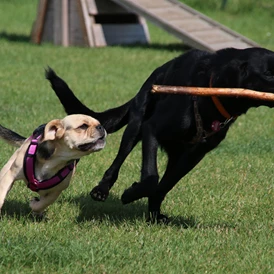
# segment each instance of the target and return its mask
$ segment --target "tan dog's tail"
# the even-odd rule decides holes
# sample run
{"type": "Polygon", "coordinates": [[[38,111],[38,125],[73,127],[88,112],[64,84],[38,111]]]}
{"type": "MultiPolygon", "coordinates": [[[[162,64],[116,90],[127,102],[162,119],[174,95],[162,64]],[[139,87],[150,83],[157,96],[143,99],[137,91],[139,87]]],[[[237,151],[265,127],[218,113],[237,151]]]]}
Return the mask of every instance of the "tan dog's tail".
{"type": "Polygon", "coordinates": [[[26,138],[9,129],[4,127],[5,126],[0,125],[0,138],[1,138],[8,143],[14,146],[20,147],[22,144],[26,139],[26,138]]]}

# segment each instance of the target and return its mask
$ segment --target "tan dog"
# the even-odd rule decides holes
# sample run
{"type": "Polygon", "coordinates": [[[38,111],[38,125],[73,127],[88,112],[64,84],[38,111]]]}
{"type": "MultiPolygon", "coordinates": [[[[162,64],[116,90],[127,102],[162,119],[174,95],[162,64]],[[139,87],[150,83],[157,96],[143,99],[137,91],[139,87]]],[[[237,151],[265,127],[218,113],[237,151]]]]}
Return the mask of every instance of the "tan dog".
{"type": "Polygon", "coordinates": [[[31,137],[27,139],[8,129],[0,125],[0,137],[13,145],[20,146],[1,170],[0,175],[0,212],[7,194],[16,180],[23,180],[27,183],[28,187],[40,195],[40,199],[36,197],[30,201],[30,206],[34,214],[42,216],[46,208],[55,201],[63,190],[67,188],[74,172],[77,160],[86,155],[103,149],[105,145],[106,131],[97,120],[89,116],[83,115],[70,115],[61,120],[57,119],[51,121],[44,126],[38,128],[31,137]]]}

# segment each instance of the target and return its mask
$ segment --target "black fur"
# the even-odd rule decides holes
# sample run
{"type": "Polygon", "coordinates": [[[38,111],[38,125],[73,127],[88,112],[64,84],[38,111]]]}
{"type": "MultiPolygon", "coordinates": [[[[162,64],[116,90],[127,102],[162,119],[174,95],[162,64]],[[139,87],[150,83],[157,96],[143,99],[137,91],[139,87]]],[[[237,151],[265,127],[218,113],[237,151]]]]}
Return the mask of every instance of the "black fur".
{"type": "Polygon", "coordinates": [[[20,147],[26,139],[26,138],[9,129],[4,127],[5,126],[0,125],[0,137],[4,140],[12,145],[20,147]]]}
{"type": "MultiPolygon", "coordinates": [[[[91,192],[91,196],[96,200],[104,201],[107,197],[110,189],[117,179],[120,167],[137,142],[142,141],[142,166],[140,182],[134,184],[122,194],[122,203],[129,203],[144,197],[148,197],[149,216],[156,220],[167,219],[160,212],[160,206],[166,195],[182,177],[188,173],[207,153],[216,147],[225,137],[231,123],[202,142],[191,143],[197,131],[193,107],[193,97],[184,95],[158,94],[151,94],[152,84],[209,87],[211,81],[212,87],[224,87],[245,88],[267,92],[274,92],[274,52],[260,48],[253,48],[241,50],[229,48],[213,53],[197,50],[190,51],[166,63],[154,71],[145,82],[136,96],[122,106],[107,110],[101,113],[95,112],[83,105],[74,95],[65,82],[61,79],[50,69],[45,74],[68,114],[81,113],[90,115],[98,119],[109,133],[114,132],[127,124],[121,142],[119,151],[113,163],[105,173],[101,181],[91,192]],[[160,145],[165,150],[168,156],[168,164],[163,177],[159,180],[157,169],[157,150],[160,145]]],[[[220,100],[229,113],[234,116],[238,116],[246,112],[249,108],[263,105],[273,107],[273,103],[242,98],[222,97],[220,100]]],[[[223,123],[226,119],[217,110],[210,97],[197,97],[198,110],[202,118],[204,129],[210,133],[212,121],[217,120],[223,123]]]]}

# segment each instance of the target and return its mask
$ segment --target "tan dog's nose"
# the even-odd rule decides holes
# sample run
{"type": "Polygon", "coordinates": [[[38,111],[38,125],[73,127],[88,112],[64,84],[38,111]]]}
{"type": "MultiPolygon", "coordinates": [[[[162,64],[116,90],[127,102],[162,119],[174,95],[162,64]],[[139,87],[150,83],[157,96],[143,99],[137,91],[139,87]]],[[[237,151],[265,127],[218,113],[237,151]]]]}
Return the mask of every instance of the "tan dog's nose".
{"type": "Polygon", "coordinates": [[[102,125],[98,125],[97,127],[96,125],[96,128],[101,135],[104,136],[105,134],[105,130],[103,126],[102,125]]]}

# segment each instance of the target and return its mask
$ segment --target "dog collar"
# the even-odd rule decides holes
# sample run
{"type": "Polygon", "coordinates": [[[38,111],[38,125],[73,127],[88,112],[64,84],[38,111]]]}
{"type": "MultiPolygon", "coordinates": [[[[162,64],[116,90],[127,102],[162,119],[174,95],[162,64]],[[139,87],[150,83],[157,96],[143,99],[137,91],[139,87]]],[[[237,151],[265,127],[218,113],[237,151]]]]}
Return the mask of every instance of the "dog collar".
{"type": "Polygon", "coordinates": [[[49,179],[43,180],[44,181],[39,181],[35,176],[35,163],[36,153],[38,145],[38,141],[41,136],[40,134],[38,137],[31,136],[31,142],[26,152],[24,159],[23,168],[25,176],[28,182],[28,188],[29,188],[33,191],[37,192],[41,190],[49,189],[61,183],[70,173],[75,167],[77,164],[77,160],[72,163],[66,166],[59,171],[54,176],[49,179]]]}
{"type": "MultiPolygon", "coordinates": [[[[211,96],[213,102],[215,106],[222,116],[226,118],[228,120],[234,119],[234,121],[237,117],[238,116],[233,116],[224,108],[223,104],[222,104],[217,96],[211,96]]],[[[213,73],[212,73],[210,78],[209,85],[210,89],[212,87],[213,75],[213,73]]]]}

